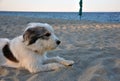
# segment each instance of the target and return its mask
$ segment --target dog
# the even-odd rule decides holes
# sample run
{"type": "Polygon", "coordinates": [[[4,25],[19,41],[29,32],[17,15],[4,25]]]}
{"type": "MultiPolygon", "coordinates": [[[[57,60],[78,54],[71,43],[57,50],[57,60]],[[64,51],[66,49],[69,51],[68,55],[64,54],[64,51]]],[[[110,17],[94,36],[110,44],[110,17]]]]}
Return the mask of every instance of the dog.
{"type": "Polygon", "coordinates": [[[3,55],[5,58],[5,64],[4,62],[3,66],[15,68],[23,68],[28,70],[29,72],[34,73],[40,72],[43,71],[57,70],[58,69],[66,66],[70,66],[74,64],[74,61],[70,60],[65,60],[65,59],[58,56],[54,57],[49,57],[47,56],[47,52],[53,50],[58,47],[61,42],[55,34],[53,29],[52,26],[46,23],[29,23],[23,33],[23,34],[10,40],[6,38],[1,38],[0,41],[0,46],[2,50],[3,54],[3,55]]]}

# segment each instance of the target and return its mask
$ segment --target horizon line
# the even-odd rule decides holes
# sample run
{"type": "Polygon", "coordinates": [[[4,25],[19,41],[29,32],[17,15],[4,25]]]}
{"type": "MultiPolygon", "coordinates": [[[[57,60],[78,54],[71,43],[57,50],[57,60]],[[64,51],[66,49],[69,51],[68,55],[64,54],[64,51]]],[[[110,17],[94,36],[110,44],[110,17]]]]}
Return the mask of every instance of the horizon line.
{"type": "MultiPolygon", "coordinates": [[[[12,10],[14,11],[10,10],[0,10],[0,12],[80,12],[78,11],[16,11],[12,10]]],[[[120,11],[83,11],[83,13],[86,12],[120,12],[120,11]]]]}

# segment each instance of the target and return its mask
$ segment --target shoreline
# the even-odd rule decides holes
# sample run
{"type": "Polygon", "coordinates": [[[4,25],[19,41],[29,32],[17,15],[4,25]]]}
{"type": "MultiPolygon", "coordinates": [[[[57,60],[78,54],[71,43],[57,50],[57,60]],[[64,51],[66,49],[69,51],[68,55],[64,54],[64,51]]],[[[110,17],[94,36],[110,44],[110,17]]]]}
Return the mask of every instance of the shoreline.
{"type": "Polygon", "coordinates": [[[55,24],[55,20],[58,25],[58,23],[61,24],[82,24],[80,23],[84,24],[88,24],[92,23],[99,24],[120,24],[120,22],[102,22],[91,20],[71,20],[65,19],[61,19],[57,18],[59,19],[55,18],[38,18],[32,17],[18,16],[12,16],[4,15],[0,15],[0,19],[7,18],[12,19],[10,18],[15,19],[12,21],[18,20],[22,21],[22,19],[24,19],[28,21],[29,24],[30,20],[32,22],[37,22],[35,21],[40,22],[38,21],[45,23],[55,24]]]}
{"type": "MultiPolygon", "coordinates": [[[[5,12],[4,11],[2,12],[1,10],[0,15],[6,15],[13,16],[11,15],[16,16],[30,17],[39,18],[55,18],[60,19],[75,20],[81,20],[79,18],[79,14],[78,13],[80,12],[15,12],[17,11],[9,12],[11,11],[5,12]]],[[[109,22],[107,23],[111,22],[110,23],[114,22],[112,23],[116,22],[120,23],[120,18],[119,20],[120,14],[120,12],[83,12],[82,19],[83,21],[83,19],[86,20],[90,20],[91,21],[92,20],[98,22],[104,22],[102,23],[107,22],[105,23],[109,22]]]]}

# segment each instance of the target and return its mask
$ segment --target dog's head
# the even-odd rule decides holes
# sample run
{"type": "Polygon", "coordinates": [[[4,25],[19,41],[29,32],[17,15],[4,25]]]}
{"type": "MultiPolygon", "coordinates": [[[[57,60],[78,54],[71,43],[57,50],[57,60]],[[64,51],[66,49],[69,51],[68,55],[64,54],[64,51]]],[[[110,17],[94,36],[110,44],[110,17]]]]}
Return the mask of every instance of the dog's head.
{"type": "Polygon", "coordinates": [[[50,24],[44,23],[29,23],[27,28],[25,30],[23,34],[23,41],[27,47],[31,49],[32,50],[40,52],[38,51],[42,52],[43,51],[48,51],[56,48],[60,43],[59,39],[58,39],[54,33],[54,31],[52,27],[53,26],[48,25],[50,24]]]}

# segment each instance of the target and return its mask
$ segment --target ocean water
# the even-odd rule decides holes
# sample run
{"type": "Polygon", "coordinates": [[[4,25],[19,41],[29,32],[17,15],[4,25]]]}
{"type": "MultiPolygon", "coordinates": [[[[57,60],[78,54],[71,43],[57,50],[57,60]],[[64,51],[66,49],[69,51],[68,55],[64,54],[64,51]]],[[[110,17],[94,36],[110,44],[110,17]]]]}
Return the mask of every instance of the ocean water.
{"type": "MultiPolygon", "coordinates": [[[[79,18],[78,12],[5,12],[1,11],[0,14],[1,15],[16,16],[30,17],[37,18],[47,18],[60,19],[75,20],[80,20],[80,16],[79,18]]],[[[83,20],[87,20],[101,22],[113,22],[120,23],[120,12],[83,12],[82,18],[81,19],[83,20]]]]}

